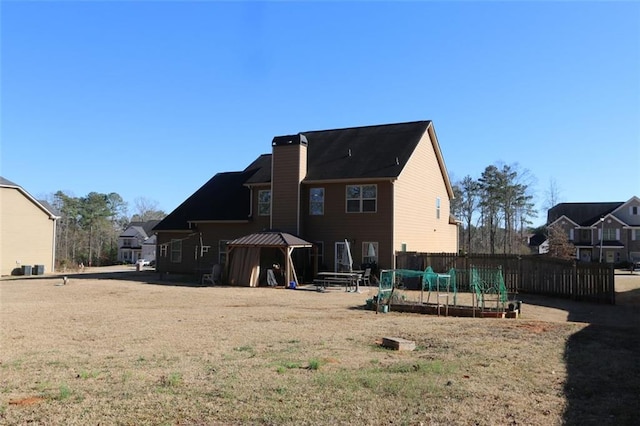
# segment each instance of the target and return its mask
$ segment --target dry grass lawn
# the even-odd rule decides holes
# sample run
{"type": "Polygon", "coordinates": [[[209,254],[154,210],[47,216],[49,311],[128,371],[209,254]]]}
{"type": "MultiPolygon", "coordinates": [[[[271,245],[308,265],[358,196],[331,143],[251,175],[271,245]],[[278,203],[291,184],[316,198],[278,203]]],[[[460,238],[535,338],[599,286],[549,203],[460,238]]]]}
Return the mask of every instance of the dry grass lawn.
{"type": "Polygon", "coordinates": [[[488,319],[441,317],[398,313],[377,314],[362,307],[375,290],[358,294],[336,289],[325,292],[260,288],[200,287],[178,280],[160,281],[154,272],[102,272],[96,269],[72,277],[64,287],[60,277],[50,276],[0,280],[0,424],[94,425],[361,424],[539,425],[570,424],[640,425],[637,406],[640,401],[640,275],[617,275],[618,306],[604,306],[523,295],[523,316],[519,319],[488,319]],[[389,335],[416,341],[416,351],[393,351],[380,347],[381,338],[389,335]]]}

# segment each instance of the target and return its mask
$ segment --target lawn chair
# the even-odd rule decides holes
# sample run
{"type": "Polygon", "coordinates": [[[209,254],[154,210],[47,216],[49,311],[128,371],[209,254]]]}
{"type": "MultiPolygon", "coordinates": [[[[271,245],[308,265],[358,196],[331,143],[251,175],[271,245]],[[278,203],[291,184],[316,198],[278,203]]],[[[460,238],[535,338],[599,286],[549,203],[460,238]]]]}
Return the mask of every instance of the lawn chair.
{"type": "Polygon", "coordinates": [[[201,282],[203,286],[206,282],[210,282],[213,286],[220,283],[221,269],[219,264],[215,264],[212,268],[212,272],[209,274],[203,274],[201,282]]]}
{"type": "Polygon", "coordinates": [[[267,269],[267,284],[272,287],[276,287],[278,284],[275,274],[273,269],[267,269]]]}
{"type": "Polygon", "coordinates": [[[366,268],[362,277],[360,278],[363,285],[368,286],[370,286],[370,280],[371,272],[371,268],[366,268]]]}

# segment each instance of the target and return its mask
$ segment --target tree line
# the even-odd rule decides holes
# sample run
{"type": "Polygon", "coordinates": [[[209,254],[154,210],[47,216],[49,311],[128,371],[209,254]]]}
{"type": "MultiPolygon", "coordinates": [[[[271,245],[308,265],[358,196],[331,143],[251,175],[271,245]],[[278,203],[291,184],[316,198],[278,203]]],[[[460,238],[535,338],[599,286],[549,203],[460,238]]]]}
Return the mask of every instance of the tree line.
{"type": "Polygon", "coordinates": [[[60,217],[57,222],[56,235],[56,253],[57,267],[73,267],[79,264],[90,266],[102,266],[116,264],[118,260],[118,236],[132,223],[164,218],[167,214],[157,208],[158,203],[143,197],[135,199],[136,214],[128,216],[128,205],[118,193],[106,193],[91,192],[85,196],[77,197],[59,190],[51,196],[49,201],[60,217]]]}
{"type": "Polygon", "coordinates": [[[531,186],[532,178],[526,170],[520,170],[517,164],[511,165],[491,165],[486,167],[480,176],[476,179],[468,175],[453,184],[454,196],[451,207],[453,215],[461,221],[460,232],[460,248],[463,253],[489,253],[522,254],[529,253],[526,236],[532,223],[532,219],[537,217],[531,186]]]}

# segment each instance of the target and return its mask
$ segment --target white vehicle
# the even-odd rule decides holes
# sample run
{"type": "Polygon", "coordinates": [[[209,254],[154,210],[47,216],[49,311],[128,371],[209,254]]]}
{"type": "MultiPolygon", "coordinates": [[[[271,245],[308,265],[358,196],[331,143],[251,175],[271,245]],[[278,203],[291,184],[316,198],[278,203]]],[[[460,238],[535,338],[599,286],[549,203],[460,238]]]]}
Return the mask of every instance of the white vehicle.
{"type": "Polygon", "coordinates": [[[150,261],[149,261],[145,259],[138,259],[137,264],[139,264],[141,266],[150,266],[150,261]]]}

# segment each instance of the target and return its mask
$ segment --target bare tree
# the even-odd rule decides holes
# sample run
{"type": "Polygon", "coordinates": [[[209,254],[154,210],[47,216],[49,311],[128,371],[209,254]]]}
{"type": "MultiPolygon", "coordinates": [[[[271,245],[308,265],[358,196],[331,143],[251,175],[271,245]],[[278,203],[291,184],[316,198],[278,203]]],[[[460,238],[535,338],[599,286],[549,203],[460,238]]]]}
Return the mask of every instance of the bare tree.
{"type": "Polygon", "coordinates": [[[549,182],[549,186],[545,192],[545,198],[543,207],[545,210],[549,210],[560,202],[561,198],[561,189],[554,178],[550,178],[549,182]]]}
{"type": "Polygon", "coordinates": [[[136,221],[145,222],[151,220],[158,220],[163,219],[167,214],[163,211],[158,209],[159,204],[158,201],[146,198],[147,197],[139,197],[134,200],[135,213],[130,221],[136,221]]]}
{"type": "Polygon", "coordinates": [[[480,188],[478,182],[474,180],[471,176],[467,175],[459,182],[454,185],[454,193],[456,197],[455,202],[451,207],[454,211],[454,215],[464,223],[463,228],[463,242],[466,246],[466,252],[472,252],[472,237],[474,227],[472,225],[473,218],[477,214],[479,206],[479,194],[480,188]]]}
{"type": "Polygon", "coordinates": [[[548,256],[555,258],[566,260],[575,259],[575,254],[576,250],[574,245],[570,243],[566,232],[561,226],[550,226],[548,229],[548,241],[549,247],[548,256]]]}

